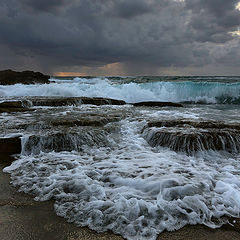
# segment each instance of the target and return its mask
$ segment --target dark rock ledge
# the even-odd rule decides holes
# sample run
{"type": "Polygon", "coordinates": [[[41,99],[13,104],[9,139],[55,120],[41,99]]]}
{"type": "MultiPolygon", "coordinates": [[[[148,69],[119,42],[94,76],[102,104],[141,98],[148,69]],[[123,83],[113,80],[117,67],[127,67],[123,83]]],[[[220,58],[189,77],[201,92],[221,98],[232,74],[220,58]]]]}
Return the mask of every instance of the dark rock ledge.
{"type": "MultiPolygon", "coordinates": [[[[61,106],[74,105],[78,106],[79,105],[84,104],[99,105],[97,106],[104,105],[125,105],[126,103],[125,101],[121,100],[113,99],[109,98],[93,97],[29,97],[28,99],[31,101],[34,106],[61,106]]],[[[183,107],[183,105],[178,103],[168,102],[155,102],[149,101],[147,102],[142,102],[134,103],[131,105],[136,106],[157,107],[183,107]]]]}
{"type": "Polygon", "coordinates": [[[21,139],[18,137],[14,137],[10,138],[0,138],[0,154],[5,155],[19,154],[21,151],[21,139]]]}
{"type": "Polygon", "coordinates": [[[56,126],[63,126],[67,127],[82,126],[101,127],[107,124],[107,123],[120,121],[121,119],[121,117],[116,115],[110,115],[105,117],[105,116],[98,115],[86,116],[88,115],[80,117],[77,119],[62,119],[54,120],[49,123],[49,125],[56,126]]]}
{"type": "Polygon", "coordinates": [[[122,105],[126,104],[125,101],[107,98],[93,97],[29,97],[28,100],[32,102],[33,106],[51,106],[55,107],[60,106],[66,106],[71,105],[78,106],[82,104],[88,104],[100,106],[101,105],[122,105]]]}
{"type": "Polygon", "coordinates": [[[39,72],[29,71],[18,72],[9,69],[7,70],[0,71],[0,85],[4,85],[23,84],[46,84],[50,83],[49,79],[50,77],[49,75],[45,75],[39,72]]]}
{"type": "Polygon", "coordinates": [[[48,106],[52,107],[65,106],[78,106],[84,104],[88,104],[100,106],[101,105],[123,105],[127,103],[123,102],[125,101],[107,98],[99,98],[79,97],[31,97],[27,98],[24,98],[27,100],[9,100],[0,102],[0,113],[7,112],[17,112],[32,111],[35,109],[30,107],[34,106],[48,106]]]}
{"type": "MultiPolygon", "coordinates": [[[[121,100],[113,99],[109,98],[91,97],[28,97],[23,99],[26,99],[24,100],[17,100],[13,101],[9,100],[8,101],[0,102],[0,113],[3,112],[9,112],[26,111],[30,110],[29,106],[47,106],[51,107],[66,106],[79,106],[83,104],[87,104],[99,106],[104,105],[125,105],[126,103],[125,101],[121,100]]],[[[138,102],[140,103],[135,103],[131,105],[135,106],[158,107],[183,107],[183,105],[177,103],[167,102],[138,102]]]]}
{"type": "Polygon", "coordinates": [[[27,101],[2,101],[4,102],[0,102],[0,113],[6,112],[10,113],[11,112],[18,112],[31,111],[34,109],[28,108],[32,105],[27,101]]]}
{"type": "Polygon", "coordinates": [[[187,153],[188,155],[192,155],[199,151],[215,150],[213,151],[225,151],[231,153],[240,153],[240,126],[237,124],[226,124],[222,122],[208,122],[204,121],[200,122],[189,121],[179,120],[169,120],[167,121],[161,121],[149,122],[144,128],[142,132],[143,136],[150,146],[154,147],[158,146],[167,147],[174,151],[187,153]]]}
{"type": "Polygon", "coordinates": [[[10,138],[0,138],[0,165],[1,163],[5,165],[10,165],[12,161],[16,160],[15,159],[12,155],[19,154],[21,153],[21,141],[20,137],[14,137],[10,138]]]}
{"type": "Polygon", "coordinates": [[[132,104],[135,106],[139,106],[154,107],[183,107],[183,105],[178,103],[168,102],[151,101],[146,101],[144,102],[139,102],[132,104]]]}

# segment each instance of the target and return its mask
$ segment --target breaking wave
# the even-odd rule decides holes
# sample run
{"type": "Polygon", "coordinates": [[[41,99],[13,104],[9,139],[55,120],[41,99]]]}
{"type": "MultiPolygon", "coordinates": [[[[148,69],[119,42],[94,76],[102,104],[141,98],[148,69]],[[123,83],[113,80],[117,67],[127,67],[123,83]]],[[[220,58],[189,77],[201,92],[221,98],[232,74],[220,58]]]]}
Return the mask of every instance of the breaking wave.
{"type": "Polygon", "coordinates": [[[133,103],[143,101],[166,101],[192,103],[211,104],[217,103],[222,104],[240,104],[240,83],[238,82],[229,83],[225,82],[193,81],[148,81],[139,83],[134,81],[130,82],[113,81],[107,78],[75,78],[72,80],[62,80],[52,79],[50,84],[26,85],[19,84],[7,86],[0,86],[0,96],[8,97],[15,96],[54,96],[77,97],[81,96],[92,97],[104,97],[124,100],[129,103],[133,103]]]}

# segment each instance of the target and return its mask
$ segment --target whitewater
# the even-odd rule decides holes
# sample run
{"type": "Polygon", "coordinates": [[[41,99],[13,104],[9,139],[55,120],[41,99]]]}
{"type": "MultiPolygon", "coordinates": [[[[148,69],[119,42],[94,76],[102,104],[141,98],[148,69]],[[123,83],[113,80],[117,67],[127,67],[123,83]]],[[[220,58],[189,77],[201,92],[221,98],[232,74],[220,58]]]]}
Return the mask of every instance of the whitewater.
{"type": "Polygon", "coordinates": [[[53,199],[56,214],[79,226],[86,226],[98,232],[110,230],[130,240],[149,239],[155,240],[163,230],[174,231],[188,224],[203,224],[211,228],[217,228],[227,223],[229,217],[240,218],[240,155],[238,151],[240,140],[240,134],[238,128],[240,121],[240,78],[236,77],[104,77],[87,78],[82,77],[72,78],[51,77],[51,84],[21,85],[0,86],[0,101],[26,100],[34,110],[30,112],[8,113],[0,113],[1,125],[1,137],[17,136],[21,135],[22,149],[16,160],[3,170],[11,175],[12,184],[24,192],[33,195],[36,201],[45,201],[53,199]],[[202,136],[207,132],[218,137],[222,141],[221,146],[228,146],[221,150],[200,148],[192,153],[171,150],[168,146],[151,146],[148,140],[149,136],[153,138],[155,133],[185,136],[202,136]],[[104,105],[98,106],[87,104],[56,106],[34,106],[33,99],[38,97],[43,97],[47,99],[77,97],[98,97],[118,99],[126,101],[127,105],[104,105]],[[156,101],[183,103],[183,108],[171,107],[136,107],[131,104],[142,101],[156,101]],[[112,119],[100,126],[77,125],[77,120],[82,119],[112,119]],[[230,147],[220,134],[225,131],[234,141],[230,147]],[[148,126],[149,123],[163,121],[163,126],[148,126]],[[215,127],[204,128],[202,123],[207,123],[215,127]],[[74,120],[73,126],[66,124],[74,120]],[[178,124],[170,127],[175,120],[178,124]],[[217,130],[221,123],[224,128],[217,130]]]}
{"type": "Polygon", "coordinates": [[[158,78],[153,78],[152,81],[143,80],[139,83],[136,79],[123,78],[119,84],[118,79],[102,77],[103,78],[91,78],[89,79],[77,77],[69,80],[51,78],[52,84],[24,85],[19,84],[0,87],[0,96],[10,97],[13,96],[52,96],[75,97],[81,96],[94,97],[105,97],[123,100],[128,103],[132,103],[142,101],[161,101],[184,102],[207,103],[234,103],[239,104],[240,102],[239,96],[240,92],[240,80],[236,81],[231,80],[231,82],[226,82],[226,78],[218,80],[218,78],[205,79],[209,81],[203,81],[194,78],[184,79],[184,81],[166,81],[166,79],[162,78],[157,82],[158,78]]]}

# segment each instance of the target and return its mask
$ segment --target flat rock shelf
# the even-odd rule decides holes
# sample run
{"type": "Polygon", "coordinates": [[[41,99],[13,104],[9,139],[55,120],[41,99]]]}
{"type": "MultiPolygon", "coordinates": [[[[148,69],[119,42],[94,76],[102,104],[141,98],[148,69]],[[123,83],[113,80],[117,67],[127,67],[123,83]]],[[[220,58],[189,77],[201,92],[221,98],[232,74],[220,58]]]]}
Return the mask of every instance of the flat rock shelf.
{"type": "Polygon", "coordinates": [[[236,190],[238,182],[238,172],[237,157],[240,151],[240,129],[239,122],[214,120],[205,116],[199,117],[199,111],[188,106],[170,102],[142,102],[130,104],[118,99],[86,97],[53,97],[16,97],[2,98],[0,105],[1,131],[0,146],[0,235],[2,240],[33,239],[63,239],[111,239],[115,240],[126,239],[197,240],[240,239],[240,222],[235,213],[231,214],[231,208],[224,209],[225,202],[236,207],[235,202],[224,190],[223,184],[232,184],[231,178],[237,183],[230,189],[236,190]],[[220,228],[211,229],[204,225],[220,228]],[[80,226],[87,226],[95,231],[80,226]]]}

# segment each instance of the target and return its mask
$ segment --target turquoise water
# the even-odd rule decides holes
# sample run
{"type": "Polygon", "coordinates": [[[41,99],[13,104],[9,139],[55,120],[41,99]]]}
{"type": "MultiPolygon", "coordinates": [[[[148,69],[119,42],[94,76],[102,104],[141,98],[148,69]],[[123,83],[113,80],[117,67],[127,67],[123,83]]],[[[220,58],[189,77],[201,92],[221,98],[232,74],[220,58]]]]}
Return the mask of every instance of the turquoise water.
{"type": "Polygon", "coordinates": [[[212,104],[240,104],[240,77],[74,77],[66,77],[62,78],[53,77],[50,84],[36,85],[25,85],[19,84],[7,86],[0,86],[0,96],[4,97],[25,96],[50,96],[73,97],[85,96],[88,97],[104,97],[124,100],[128,103],[131,103],[145,101],[167,101],[189,103],[212,104]]]}

